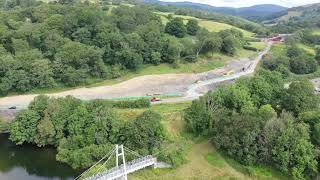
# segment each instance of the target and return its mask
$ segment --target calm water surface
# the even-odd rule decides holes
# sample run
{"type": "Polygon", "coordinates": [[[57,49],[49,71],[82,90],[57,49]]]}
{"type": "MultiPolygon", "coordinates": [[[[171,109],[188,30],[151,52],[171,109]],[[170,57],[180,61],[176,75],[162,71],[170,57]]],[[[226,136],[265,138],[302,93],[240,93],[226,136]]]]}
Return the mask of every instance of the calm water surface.
{"type": "Polygon", "coordinates": [[[79,173],[68,166],[64,164],[60,163],[55,160],[56,150],[53,148],[38,148],[32,145],[27,145],[17,146],[8,139],[9,136],[6,134],[0,134],[0,180],[63,180],[67,180],[72,179],[79,173]]]}

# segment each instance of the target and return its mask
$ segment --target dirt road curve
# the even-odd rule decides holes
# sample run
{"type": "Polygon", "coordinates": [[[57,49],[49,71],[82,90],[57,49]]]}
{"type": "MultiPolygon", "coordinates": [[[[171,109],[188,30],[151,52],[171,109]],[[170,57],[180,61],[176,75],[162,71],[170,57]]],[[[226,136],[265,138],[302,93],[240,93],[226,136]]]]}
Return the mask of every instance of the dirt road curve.
{"type": "Polygon", "coordinates": [[[233,69],[235,73],[225,76],[221,75],[217,77],[213,78],[208,78],[205,80],[197,83],[191,84],[185,94],[185,96],[177,98],[166,99],[161,102],[157,102],[160,103],[168,103],[172,102],[172,103],[181,101],[192,100],[196,99],[203,95],[207,92],[213,89],[217,86],[222,83],[229,83],[240,77],[253,74],[257,65],[264,55],[268,53],[272,45],[272,42],[269,42],[265,50],[260,53],[259,54],[256,58],[252,60],[248,63],[244,63],[241,65],[237,67],[239,68],[240,66],[240,70],[236,68],[233,69]]]}
{"type": "MultiPolygon", "coordinates": [[[[183,94],[183,97],[177,98],[166,99],[161,103],[176,102],[195,99],[202,95],[204,93],[212,89],[218,83],[235,79],[242,76],[252,74],[256,66],[261,59],[263,55],[269,51],[272,44],[270,42],[266,49],[262,52],[253,60],[246,58],[230,61],[225,67],[203,73],[195,74],[190,73],[188,74],[174,74],[152,75],[137,77],[127,81],[114,85],[89,88],[80,88],[58,93],[46,94],[51,97],[62,97],[70,95],[83,100],[98,99],[105,99],[135,96],[144,96],[147,94],[156,94],[179,93],[183,94]],[[224,75],[232,71],[233,73],[229,75],[224,75]]],[[[26,108],[31,101],[39,94],[34,94],[30,95],[23,95],[0,98],[0,112],[8,112],[8,108],[12,106],[16,106],[18,110],[26,108]]]]}

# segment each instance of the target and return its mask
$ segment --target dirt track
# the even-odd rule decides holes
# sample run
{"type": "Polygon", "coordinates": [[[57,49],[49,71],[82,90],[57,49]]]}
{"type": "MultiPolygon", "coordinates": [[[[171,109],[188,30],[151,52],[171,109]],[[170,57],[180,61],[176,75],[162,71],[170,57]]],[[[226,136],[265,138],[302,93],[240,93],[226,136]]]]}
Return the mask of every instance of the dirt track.
{"type": "MultiPolygon", "coordinates": [[[[253,72],[256,65],[263,55],[269,51],[271,43],[264,52],[260,53],[256,59],[252,60],[245,58],[238,60],[231,60],[225,67],[213,70],[208,72],[196,74],[188,73],[190,74],[174,74],[152,75],[137,77],[127,81],[114,85],[89,88],[80,88],[62,92],[60,93],[46,94],[52,97],[62,97],[70,95],[83,100],[98,99],[105,99],[135,96],[144,96],[147,94],[157,94],[180,93],[184,95],[184,97],[165,100],[164,102],[175,102],[194,99],[198,97],[212,88],[214,84],[234,79],[240,77],[240,76],[249,74],[253,72]],[[225,76],[224,75],[232,70],[235,73],[225,76]],[[246,67],[245,71],[241,70],[246,67]]],[[[23,95],[0,98],[0,111],[8,111],[7,109],[12,106],[15,106],[19,109],[23,109],[27,107],[30,102],[39,94],[33,94],[31,95],[23,95]]]]}

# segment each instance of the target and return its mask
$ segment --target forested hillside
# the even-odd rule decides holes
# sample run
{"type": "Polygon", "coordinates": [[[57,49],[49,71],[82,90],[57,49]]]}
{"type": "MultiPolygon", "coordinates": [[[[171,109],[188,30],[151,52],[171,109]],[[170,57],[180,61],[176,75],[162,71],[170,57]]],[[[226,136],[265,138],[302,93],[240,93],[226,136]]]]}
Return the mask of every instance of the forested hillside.
{"type": "Polygon", "coordinates": [[[127,5],[120,5],[114,6],[94,4],[88,2],[64,1],[45,3],[32,0],[24,1],[11,0],[4,3],[0,15],[0,60],[2,65],[0,69],[0,94],[5,95],[9,92],[25,92],[37,88],[49,88],[59,86],[76,86],[86,84],[93,80],[118,78],[124,72],[137,70],[144,64],[152,64],[157,65],[161,63],[176,64],[180,61],[191,62],[197,61],[199,55],[209,52],[220,52],[231,56],[236,54],[237,49],[246,44],[242,33],[236,30],[227,30],[217,33],[210,32],[198,26],[198,22],[193,20],[186,24],[179,18],[172,18],[165,26],[161,21],[160,16],[153,13],[154,9],[147,6],[139,5],[131,7],[127,5]]]}
{"type": "Polygon", "coordinates": [[[143,2],[155,4],[159,4],[165,6],[173,6],[189,8],[200,10],[201,10],[229,15],[238,16],[251,20],[258,20],[263,17],[271,15],[275,13],[281,12],[286,10],[288,8],[277,5],[269,4],[253,5],[255,6],[237,8],[229,7],[217,7],[205,4],[189,2],[188,1],[182,2],[167,2],[156,0],[143,0],[143,2]]]}
{"type": "Polygon", "coordinates": [[[308,28],[319,28],[320,26],[319,21],[320,23],[320,4],[313,4],[309,5],[303,6],[287,9],[289,10],[281,12],[270,16],[267,16],[264,20],[265,23],[276,23],[277,25],[272,27],[273,31],[284,33],[293,32],[299,29],[308,28]]]}
{"type": "Polygon", "coordinates": [[[185,8],[173,6],[169,6],[153,5],[153,6],[157,11],[164,12],[173,12],[178,15],[186,15],[196,17],[202,19],[204,19],[211,20],[228,24],[233,25],[240,28],[259,34],[265,34],[267,33],[266,29],[262,26],[258,24],[242,18],[240,17],[221,14],[202,10],[199,10],[191,8],[185,8]]]}
{"type": "Polygon", "coordinates": [[[220,88],[216,91],[212,92],[192,103],[191,107],[186,110],[185,118],[188,130],[196,136],[202,136],[209,137],[216,148],[226,153],[243,164],[251,166],[264,165],[272,166],[296,179],[312,179],[316,177],[318,172],[319,128],[319,96],[315,95],[313,85],[309,82],[304,80],[292,82],[288,88],[285,88],[283,79],[280,73],[262,70],[252,78],[246,78],[239,80],[236,84],[229,86],[220,88]]]}

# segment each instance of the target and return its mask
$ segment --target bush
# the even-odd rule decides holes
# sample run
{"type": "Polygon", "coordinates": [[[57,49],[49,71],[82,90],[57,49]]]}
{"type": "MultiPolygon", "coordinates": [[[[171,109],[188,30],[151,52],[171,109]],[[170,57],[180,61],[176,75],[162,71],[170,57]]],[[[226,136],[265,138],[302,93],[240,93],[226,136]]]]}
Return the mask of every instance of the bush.
{"type": "Polygon", "coordinates": [[[298,74],[309,74],[315,72],[317,68],[317,64],[316,60],[311,57],[307,55],[301,55],[297,57],[293,57],[290,61],[290,68],[291,72],[298,74]]]}
{"type": "Polygon", "coordinates": [[[145,99],[131,100],[123,100],[119,101],[111,100],[104,100],[98,99],[90,102],[93,107],[101,106],[102,105],[115,108],[123,108],[121,109],[130,108],[147,108],[151,106],[151,103],[149,99],[145,99]]]}
{"type": "Polygon", "coordinates": [[[246,46],[243,46],[244,49],[252,51],[258,51],[258,49],[254,47],[245,45],[246,46]]]}
{"type": "MultiPolygon", "coordinates": [[[[174,167],[175,168],[180,166],[187,162],[187,155],[189,148],[190,145],[184,140],[179,141],[179,144],[174,144],[168,145],[164,147],[158,149],[158,158],[161,161],[168,163],[174,167]]],[[[157,151],[155,152],[156,154],[157,152],[157,151]]]]}
{"type": "Polygon", "coordinates": [[[113,107],[118,108],[147,108],[151,106],[150,100],[148,99],[139,99],[137,100],[118,101],[113,101],[113,107]]]}

